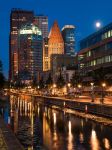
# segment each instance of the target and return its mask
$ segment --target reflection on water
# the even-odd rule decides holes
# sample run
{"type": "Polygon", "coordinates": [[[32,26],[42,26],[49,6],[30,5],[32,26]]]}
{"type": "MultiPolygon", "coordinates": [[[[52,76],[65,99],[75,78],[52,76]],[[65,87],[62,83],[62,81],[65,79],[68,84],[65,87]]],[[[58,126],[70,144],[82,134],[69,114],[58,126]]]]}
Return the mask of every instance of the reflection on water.
{"type": "Polygon", "coordinates": [[[71,125],[71,121],[69,121],[68,124],[68,150],[72,150],[73,148],[73,142],[72,139],[73,141],[72,130],[71,125]]]}
{"type": "Polygon", "coordinates": [[[92,150],[99,150],[100,149],[98,140],[96,135],[96,131],[92,129],[91,136],[91,144],[92,150]]]}
{"type": "Polygon", "coordinates": [[[104,144],[106,149],[109,150],[110,148],[110,144],[108,139],[106,138],[104,138],[104,144]]]}
{"type": "Polygon", "coordinates": [[[86,119],[79,118],[71,114],[45,106],[44,107],[41,103],[37,103],[38,99],[31,97],[33,98],[31,98],[27,96],[16,97],[14,96],[10,96],[10,104],[5,107],[4,109],[0,109],[4,117],[5,122],[12,128],[17,137],[25,148],[27,150],[111,150],[112,148],[112,128],[110,127],[103,126],[99,124],[86,119]]]}

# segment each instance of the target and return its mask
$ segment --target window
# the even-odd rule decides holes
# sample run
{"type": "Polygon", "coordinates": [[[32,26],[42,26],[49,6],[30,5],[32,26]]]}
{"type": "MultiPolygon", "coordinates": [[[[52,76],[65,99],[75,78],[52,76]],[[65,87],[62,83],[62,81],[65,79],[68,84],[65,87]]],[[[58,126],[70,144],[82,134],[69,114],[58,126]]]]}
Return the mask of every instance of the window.
{"type": "Polygon", "coordinates": [[[111,31],[108,31],[108,37],[111,37],[111,31]]]}

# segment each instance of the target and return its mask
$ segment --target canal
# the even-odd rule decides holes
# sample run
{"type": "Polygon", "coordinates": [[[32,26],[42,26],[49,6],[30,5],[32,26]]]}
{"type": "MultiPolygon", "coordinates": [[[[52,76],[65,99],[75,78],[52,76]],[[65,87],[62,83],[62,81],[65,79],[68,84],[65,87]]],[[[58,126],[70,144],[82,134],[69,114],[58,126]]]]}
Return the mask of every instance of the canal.
{"type": "Polygon", "coordinates": [[[81,118],[77,117],[74,115],[53,107],[48,106],[44,106],[39,100],[38,98],[33,98],[26,96],[17,97],[12,95],[11,95],[9,99],[9,103],[5,104],[5,106],[1,106],[0,108],[0,112],[3,116],[4,120],[7,124],[9,128],[11,128],[20,142],[25,148],[25,150],[111,150],[112,148],[112,127],[102,125],[98,123],[92,121],[85,118],[81,118]]]}

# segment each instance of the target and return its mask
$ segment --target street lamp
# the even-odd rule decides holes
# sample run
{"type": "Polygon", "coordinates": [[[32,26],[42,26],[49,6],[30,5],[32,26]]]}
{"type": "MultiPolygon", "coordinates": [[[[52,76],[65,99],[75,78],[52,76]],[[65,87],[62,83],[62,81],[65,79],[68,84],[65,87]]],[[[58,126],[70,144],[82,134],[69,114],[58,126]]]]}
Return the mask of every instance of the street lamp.
{"type": "Polygon", "coordinates": [[[102,86],[103,88],[106,87],[106,83],[102,83],[102,86]]]}
{"type": "Polygon", "coordinates": [[[40,86],[38,84],[37,88],[38,90],[38,94],[41,94],[39,92],[40,86]]]}
{"type": "Polygon", "coordinates": [[[56,84],[53,84],[54,96],[55,94],[55,88],[57,87],[56,84]]]}
{"type": "Polygon", "coordinates": [[[68,85],[69,89],[71,85],[69,82],[68,85]]]}
{"type": "Polygon", "coordinates": [[[56,88],[56,84],[53,84],[53,88],[56,88]]]}
{"type": "Polygon", "coordinates": [[[91,87],[91,94],[92,102],[94,102],[94,83],[92,82],[90,83],[91,87]]]}
{"type": "Polygon", "coordinates": [[[70,89],[71,85],[69,82],[67,85],[67,92],[69,95],[69,89],[70,91],[69,87],[70,89]]]}
{"type": "Polygon", "coordinates": [[[103,82],[101,85],[102,86],[101,97],[101,103],[103,103],[104,99],[104,88],[106,87],[106,83],[103,82]]]}
{"type": "Polygon", "coordinates": [[[81,84],[78,84],[78,88],[80,89],[82,87],[81,84]]]}
{"type": "Polygon", "coordinates": [[[81,95],[81,91],[82,85],[80,84],[78,84],[79,95],[81,95]]]}

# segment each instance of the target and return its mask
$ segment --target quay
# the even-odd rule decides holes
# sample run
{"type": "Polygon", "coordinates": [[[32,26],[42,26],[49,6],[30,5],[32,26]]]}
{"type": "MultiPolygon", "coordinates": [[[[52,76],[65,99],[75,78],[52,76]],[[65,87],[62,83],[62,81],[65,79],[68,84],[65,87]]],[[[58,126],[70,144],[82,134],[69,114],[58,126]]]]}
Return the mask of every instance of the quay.
{"type": "Polygon", "coordinates": [[[82,111],[83,112],[97,115],[107,117],[112,118],[112,97],[105,97],[105,99],[103,105],[100,101],[100,98],[97,97],[94,101],[95,102],[91,102],[91,98],[87,96],[82,96],[78,98],[73,98],[71,99],[63,97],[55,97],[43,96],[35,94],[29,93],[11,93],[15,95],[21,96],[22,94],[25,95],[31,96],[35,98],[39,98],[38,100],[43,102],[45,104],[52,105],[50,106],[55,105],[62,108],[66,108],[74,110],[82,111]]]}
{"type": "Polygon", "coordinates": [[[86,113],[95,114],[95,115],[107,117],[112,118],[112,105],[108,104],[103,104],[91,102],[86,101],[88,102],[81,100],[83,101],[79,100],[80,101],[76,100],[73,100],[60,98],[52,97],[43,97],[44,101],[44,103],[50,105],[54,105],[58,106],[62,108],[66,108],[74,110],[81,111],[86,113]]]}
{"type": "Polygon", "coordinates": [[[11,132],[11,129],[7,127],[7,126],[4,122],[3,118],[0,116],[0,150],[24,150],[23,146],[21,145],[15,136],[13,132],[12,130],[11,132]]]}

